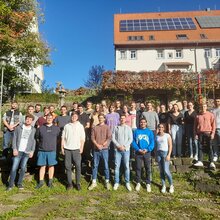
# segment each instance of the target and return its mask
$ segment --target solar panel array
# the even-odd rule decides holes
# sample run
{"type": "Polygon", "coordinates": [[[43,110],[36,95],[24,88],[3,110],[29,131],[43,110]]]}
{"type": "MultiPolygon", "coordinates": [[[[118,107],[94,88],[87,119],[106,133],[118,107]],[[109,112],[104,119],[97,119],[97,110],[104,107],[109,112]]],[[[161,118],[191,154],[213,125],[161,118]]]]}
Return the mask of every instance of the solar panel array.
{"type": "Polygon", "coordinates": [[[220,16],[197,16],[196,19],[199,24],[201,28],[220,28],[220,16]]]}
{"type": "Polygon", "coordinates": [[[170,30],[187,30],[196,29],[196,26],[192,18],[188,17],[184,17],[182,18],[174,18],[154,19],[147,19],[127,20],[121,20],[120,23],[120,30],[121,32],[134,31],[151,31],[170,30]]]}

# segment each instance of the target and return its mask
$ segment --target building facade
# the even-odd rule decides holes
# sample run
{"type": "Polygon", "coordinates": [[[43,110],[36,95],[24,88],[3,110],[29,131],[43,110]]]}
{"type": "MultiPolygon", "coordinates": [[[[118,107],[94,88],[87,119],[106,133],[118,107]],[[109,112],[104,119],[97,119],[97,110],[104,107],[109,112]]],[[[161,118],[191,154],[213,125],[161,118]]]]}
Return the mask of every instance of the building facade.
{"type": "Polygon", "coordinates": [[[153,13],[131,14],[116,14],[114,17],[114,35],[115,57],[115,70],[130,71],[134,71],[138,72],[145,71],[158,71],[160,72],[178,70],[186,72],[199,72],[210,69],[220,70],[220,10],[213,10],[215,11],[209,10],[203,11],[177,12],[163,12],[153,13]]]}

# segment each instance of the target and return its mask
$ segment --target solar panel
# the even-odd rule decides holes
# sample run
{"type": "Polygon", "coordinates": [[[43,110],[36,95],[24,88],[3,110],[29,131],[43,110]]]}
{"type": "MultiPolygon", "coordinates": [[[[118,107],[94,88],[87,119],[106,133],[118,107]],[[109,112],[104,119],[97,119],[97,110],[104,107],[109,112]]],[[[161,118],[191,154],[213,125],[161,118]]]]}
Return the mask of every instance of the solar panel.
{"type": "Polygon", "coordinates": [[[220,28],[220,16],[197,16],[196,19],[201,28],[220,28]]]}
{"type": "Polygon", "coordinates": [[[139,19],[131,20],[121,20],[120,23],[120,30],[121,32],[132,31],[146,31],[157,30],[155,31],[164,30],[187,30],[196,29],[196,26],[192,18],[186,17],[188,18],[174,18],[154,19],[143,19],[137,20],[139,19]]]}

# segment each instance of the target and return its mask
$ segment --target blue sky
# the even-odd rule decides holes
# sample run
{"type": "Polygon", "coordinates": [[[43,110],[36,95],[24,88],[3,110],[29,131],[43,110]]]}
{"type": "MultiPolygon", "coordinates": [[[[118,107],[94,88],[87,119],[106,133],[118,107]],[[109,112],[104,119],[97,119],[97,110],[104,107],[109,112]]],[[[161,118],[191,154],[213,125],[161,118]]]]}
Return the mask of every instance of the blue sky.
{"type": "Polygon", "coordinates": [[[114,58],[113,31],[113,15],[119,13],[132,13],[166,11],[177,11],[200,10],[207,8],[216,9],[220,10],[220,0],[39,0],[39,2],[45,17],[45,22],[40,25],[40,32],[44,40],[47,41],[52,50],[51,56],[52,64],[50,67],[45,67],[44,71],[46,83],[50,87],[55,87],[57,81],[61,81],[66,89],[76,89],[83,85],[87,77],[89,69],[94,65],[103,65],[106,70],[113,70],[115,61],[114,58]]]}

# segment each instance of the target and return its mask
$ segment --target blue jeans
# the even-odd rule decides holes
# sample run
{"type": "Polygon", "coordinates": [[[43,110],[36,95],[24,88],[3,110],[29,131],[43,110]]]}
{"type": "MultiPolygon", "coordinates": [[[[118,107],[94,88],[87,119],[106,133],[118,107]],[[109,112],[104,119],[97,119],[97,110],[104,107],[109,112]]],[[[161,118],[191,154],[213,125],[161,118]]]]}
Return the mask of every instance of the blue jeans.
{"type": "Polygon", "coordinates": [[[115,150],[115,183],[119,183],[119,177],[121,161],[123,161],[124,171],[125,169],[125,182],[128,183],[129,183],[130,179],[130,169],[129,164],[130,154],[130,150],[126,151],[121,151],[115,150]]]}
{"type": "Polygon", "coordinates": [[[189,156],[193,155],[197,155],[198,157],[198,140],[195,139],[194,134],[194,129],[193,125],[189,124],[187,124],[186,127],[186,135],[188,143],[189,151],[189,156]],[[193,148],[194,146],[194,150],[193,148]]]}
{"type": "Polygon", "coordinates": [[[22,185],[23,180],[26,170],[26,168],[27,162],[29,158],[29,154],[27,154],[23,152],[19,152],[18,155],[18,156],[13,157],[13,163],[12,168],[10,174],[9,187],[13,187],[17,172],[19,165],[20,163],[20,168],[19,179],[17,185],[22,185]]]}
{"type": "Polygon", "coordinates": [[[182,125],[177,125],[173,124],[172,126],[171,124],[171,134],[173,147],[172,154],[174,156],[176,156],[180,157],[182,153],[182,138],[183,134],[182,129],[183,131],[182,125]]]}
{"type": "Polygon", "coordinates": [[[169,184],[171,185],[173,184],[172,177],[172,176],[169,169],[170,161],[166,161],[166,157],[168,152],[166,151],[157,151],[157,159],[159,167],[160,172],[160,176],[162,183],[162,185],[165,185],[165,177],[167,176],[169,184]]]}
{"type": "Polygon", "coordinates": [[[12,131],[6,130],[3,135],[3,150],[4,150],[11,147],[11,145],[13,137],[14,131],[12,131]]]}
{"type": "Polygon", "coordinates": [[[215,157],[218,157],[219,153],[220,139],[220,129],[218,128],[217,127],[215,134],[214,142],[213,151],[215,157]]]}
{"type": "Polygon", "coordinates": [[[94,149],[93,156],[93,166],[92,175],[92,179],[95,180],[97,179],[98,168],[100,160],[103,159],[104,163],[104,167],[105,179],[108,180],[109,180],[110,177],[109,170],[108,160],[109,156],[109,150],[107,149],[103,150],[99,150],[101,151],[95,150],[94,149]]]}

